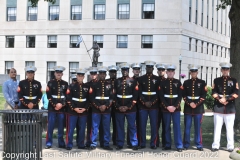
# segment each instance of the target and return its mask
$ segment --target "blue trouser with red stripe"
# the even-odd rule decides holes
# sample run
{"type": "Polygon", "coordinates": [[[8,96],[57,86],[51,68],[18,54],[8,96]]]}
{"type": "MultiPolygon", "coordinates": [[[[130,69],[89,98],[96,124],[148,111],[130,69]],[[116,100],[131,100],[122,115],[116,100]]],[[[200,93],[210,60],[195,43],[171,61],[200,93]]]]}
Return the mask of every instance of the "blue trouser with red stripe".
{"type": "Polygon", "coordinates": [[[146,145],[146,127],[148,118],[148,114],[150,119],[151,133],[151,137],[150,146],[156,146],[157,136],[157,129],[158,113],[158,109],[140,109],[139,112],[139,116],[140,132],[140,139],[139,146],[145,147],[146,145]]]}
{"type": "Polygon", "coordinates": [[[92,143],[91,141],[91,146],[92,146],[96,147],[97,145],[97,140],[98,132],[100,125],[100,121],[102,125],[103,134],[102,137],[103,135],[103,145],[104,147],[109,146],[110,138],[111,137],[110,130],[110,123],[111,113],[107,113],[103,114],[99,113],[92,113],[92,126],[91,139],[92,143]]]}
{"type": "Polygon", "coordinates": [[[68,147],[72,148],[73,146],[73,138],[74,130],[78,124],[77,136],[78,134],[79,136],[77,138],[77,146],[80,147],[84,147],[85,143],[84,145],[85,132],[87,120],[87,115],[81,116],[72,115],[68,115],[67,120],[68,125],[67,128],[67,138],[66,142],[67,146],[68,147]]]}
{"type": "Polygon", "coordinates": [[[64,113],[48,112],[48,129],[46,139],[46,146],[52,146],[52,138],[54,127],[55,122],[57,119],[58,129],[58,146],[61,147],[65,147],[65,143],[63,138],[64,132],[64,123],[66,123],[65,120],[65,115],[64,113]]]}
{"type": "Polygon", "coordinates": [[[168,112],[163,112],[163,116],[165,124],[165,133],[166,143],[165,147],[171,147],[171,117],[173,122],[174,139],[174,143],[176,148],[183,148],[181,133],[180,122],[181,122],[180,119],[180,112],[174,112],[172,113],[168,112]]]}
{"type": "Polygon", "coordinates": [[[128,113],[121,113],[115,112],[116,124],[116,134],[117,132],[116,139],[116,143],[118,146],[122,146],[124,145],[125,137],[125,131],[124,127],[125,121],[125,116],[126,118],[128,123],[128,127],[127,127],[130,140],[131,145],[133,146],[137,146],[138,144],[137,136],[137,132],[135,122],[136,116],[136,112],[128,113]]]}
{"type": "Polygon", "coordinates": [[[201,114],[194,115],[188,114],[184,114],[184,123],[185,127],[184,134],[184,138],[183,142],[184,144],[184,148],[189,148],[190,144],[190,134],[192,123],[192,119],[194,119],[194,132],[195,130],[194,134],[195,134],[194,138],[195,144],[197,148],[203,147],[202,144],[202,140],[201,127],[202,119],[203,115],[201,114]]]}

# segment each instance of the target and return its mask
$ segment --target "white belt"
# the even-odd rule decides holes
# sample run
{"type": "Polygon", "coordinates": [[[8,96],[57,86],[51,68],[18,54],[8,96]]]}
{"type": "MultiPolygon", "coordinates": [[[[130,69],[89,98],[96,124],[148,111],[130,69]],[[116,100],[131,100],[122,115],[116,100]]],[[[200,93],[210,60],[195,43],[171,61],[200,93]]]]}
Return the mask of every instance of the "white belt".
{"type": "Polygon", "coordinates": [[[52,95],[53,98],[59,98],[57,99],[64,98],[66,97],[64,96],[62,96],[52,95]]]}
{"type": "Polygon", "coordinates": [[[117,95],[118,98],[132,98],[134,96],[130,95],[117,95]]]}
{"type": "Polygon", "coordinates": [[[86,101],[86,98],[84,99],[72,98],[72,100],[80,102],[82,102],[86,101]]]}
{"type": "Polygon", "coordinates": [[[177,98],[179,96],[177,95],[164,95],[164,97],[169,98],[177,98]]]}
{"type": "Polygon", "coordinates": [[[109,99],[109,97],[95,97],[95,99],[101,99],[99,100],[109,99]]]}
{"type": "Polygon", "coordinates": [[[195,97],[187,96],[189,100],[190,99],[195,100],[195,99],[199,99],[200,97],[199,96],[195,97]]]}
{"type": "Polygon", "coordinates": [[[225,97],[230,95],[219,95],[219,97],[225,97]]]}
{"type": "Polygon", "coordinates": [[[38,97],[36,96],[31,97],[27,96],[22,96],[26,99],[30,99],[28,100],[36,99],[38,97]]]}
{"type": "Polygon", "coordinates": [[[142,92],[142,94],[147,95],[156,95],[156,92],[142,92]]]}

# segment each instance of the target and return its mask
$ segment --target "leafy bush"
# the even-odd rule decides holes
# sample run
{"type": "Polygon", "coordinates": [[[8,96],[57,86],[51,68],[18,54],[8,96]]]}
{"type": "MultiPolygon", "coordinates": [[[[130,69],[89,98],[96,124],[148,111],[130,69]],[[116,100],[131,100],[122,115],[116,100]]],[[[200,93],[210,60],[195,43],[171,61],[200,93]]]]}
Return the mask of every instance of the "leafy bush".
{"type": "Polygon", "coordinates": [[[208,109],[214,110],[213,109],[214,103],[214,98],[212,96],[212,88],[211,87],[207,87],[207,90],[209,91],[207,91],[205,103],[204,103],[207,108],[208,109]]]}

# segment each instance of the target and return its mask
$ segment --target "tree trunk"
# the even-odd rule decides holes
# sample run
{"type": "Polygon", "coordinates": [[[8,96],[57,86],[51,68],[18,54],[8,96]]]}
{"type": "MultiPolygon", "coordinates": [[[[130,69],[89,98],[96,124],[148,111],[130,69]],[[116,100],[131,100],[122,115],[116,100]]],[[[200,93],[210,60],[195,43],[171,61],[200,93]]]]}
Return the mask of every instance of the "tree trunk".
{"type": "MultiPolygon", "coordinates": [[[[240,53],[239,55],[240,49],[240,1],[238,0],[232,0],[232,3],[231,8],[229,14],[229,18],[231,22],[231,31],[230,50],[230,62],[233,65],[230,72],[230,76],[236,78],[239,83],[240,83],[240,53]]],[[[238,130],[240,129],[240,97],[236,99],[236,112],[235,125],[235,129],[238,130]]]]}

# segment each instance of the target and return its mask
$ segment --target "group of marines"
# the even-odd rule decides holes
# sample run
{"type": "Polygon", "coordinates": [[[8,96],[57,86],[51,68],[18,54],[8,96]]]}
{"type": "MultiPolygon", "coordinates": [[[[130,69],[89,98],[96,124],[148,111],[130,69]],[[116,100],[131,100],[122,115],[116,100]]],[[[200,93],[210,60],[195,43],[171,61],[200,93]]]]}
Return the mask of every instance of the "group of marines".
{"type": "MultiPolygon", "coordinates": [[[[190,63],[188,67],[191,77],[182,84],[180,80],[174,78],[176,66],[171,64],[167,65],[161,64],[157,64],[152,61],[145,61],[146,69],[146,74],[139,76],[142,67],[140,63],[123,63],[119,66],[99,67],[91,67],[87,69],[82,68],[76,69],[76,77],[70,85],[62,79],[64,68],[63,66],[54,66],[55,78],[51,80],[47,83],[46,92],[49,102],[48,107],[48,128],[46,138],[46,149],[51,148],[53,143],[53,133],[55,121],[57,121],[58,127],[58,147],[70,150],[73,148],[73,136],[75,128],[77,132],[76,142],[79,149],[87,149],[94,150],[97,146],[97,140],[99,136],[100,147],[106,150],[114,150],[110,145],[111,137],[117,151],[123,149],[125,140],[125,117],[127,121],[127,147],[136,150],[146,148],[146,132],[149,116],[150,124],[150,149],[157,149],[160,145],[160,137],[163,150],[171,150],[172,145],[171,138],[171,122],[173,126],[174,144],[177,151],[187,150],[190,146],[190,132],[193,119],[194,123],[194,140],[197,150],[203,151],[202,137],[201,132],[201,125],[204,112],[204,102],[206,98],[207,89],[205,81],[197,77],[199,66],[190,63]],[[182,139],[180,121],[181,103],[183,98],[184,102],[184,134],[182,139]],[[84,84],[84,79],[86,72],[90,73],[91,80],[84,84]],[[129,68],[132,68],[134,76],[130,78],[129,73],[129,68]],[[117,79],[117,72],[120,68],[122,76],[117,79]],[[64,129],[66,123],[66,143],[64,139],[64,129]],[[156,67],[158,76],[153,74],[154,66],[156,67]],[[162,126],[162,130],[161,137],[159,134],[160,126],[162,126]],[[111,123],[114,132],[110,133],[111,123]],[[86,142],[85,139],[85,131],[87,129],[86,142]],[[108,71],[110,78],[106,79],[108,71]]],[[[226,148],[231,152],[234,148],[233,128],[235,116],[235,100],[238,96],[238,85],[237,80],[229,76],[229,71],[232,64],[223,62],[225,63],[220,63],[222,76],[213,80],[212,95],[214,99],[214,141],[212,145],[212,151],[219,150],[222,125],[224,121],[226,125],[228,143],[226,148]]],[[[21,103],[20,109],[39,109],[38,104],[42,96],[41,83],[34,79],[34,74],[37,69],[33,66],[27,66],[25,69],[27,78],[19,82],[18,91],[19,99],[21,103]]]]}

